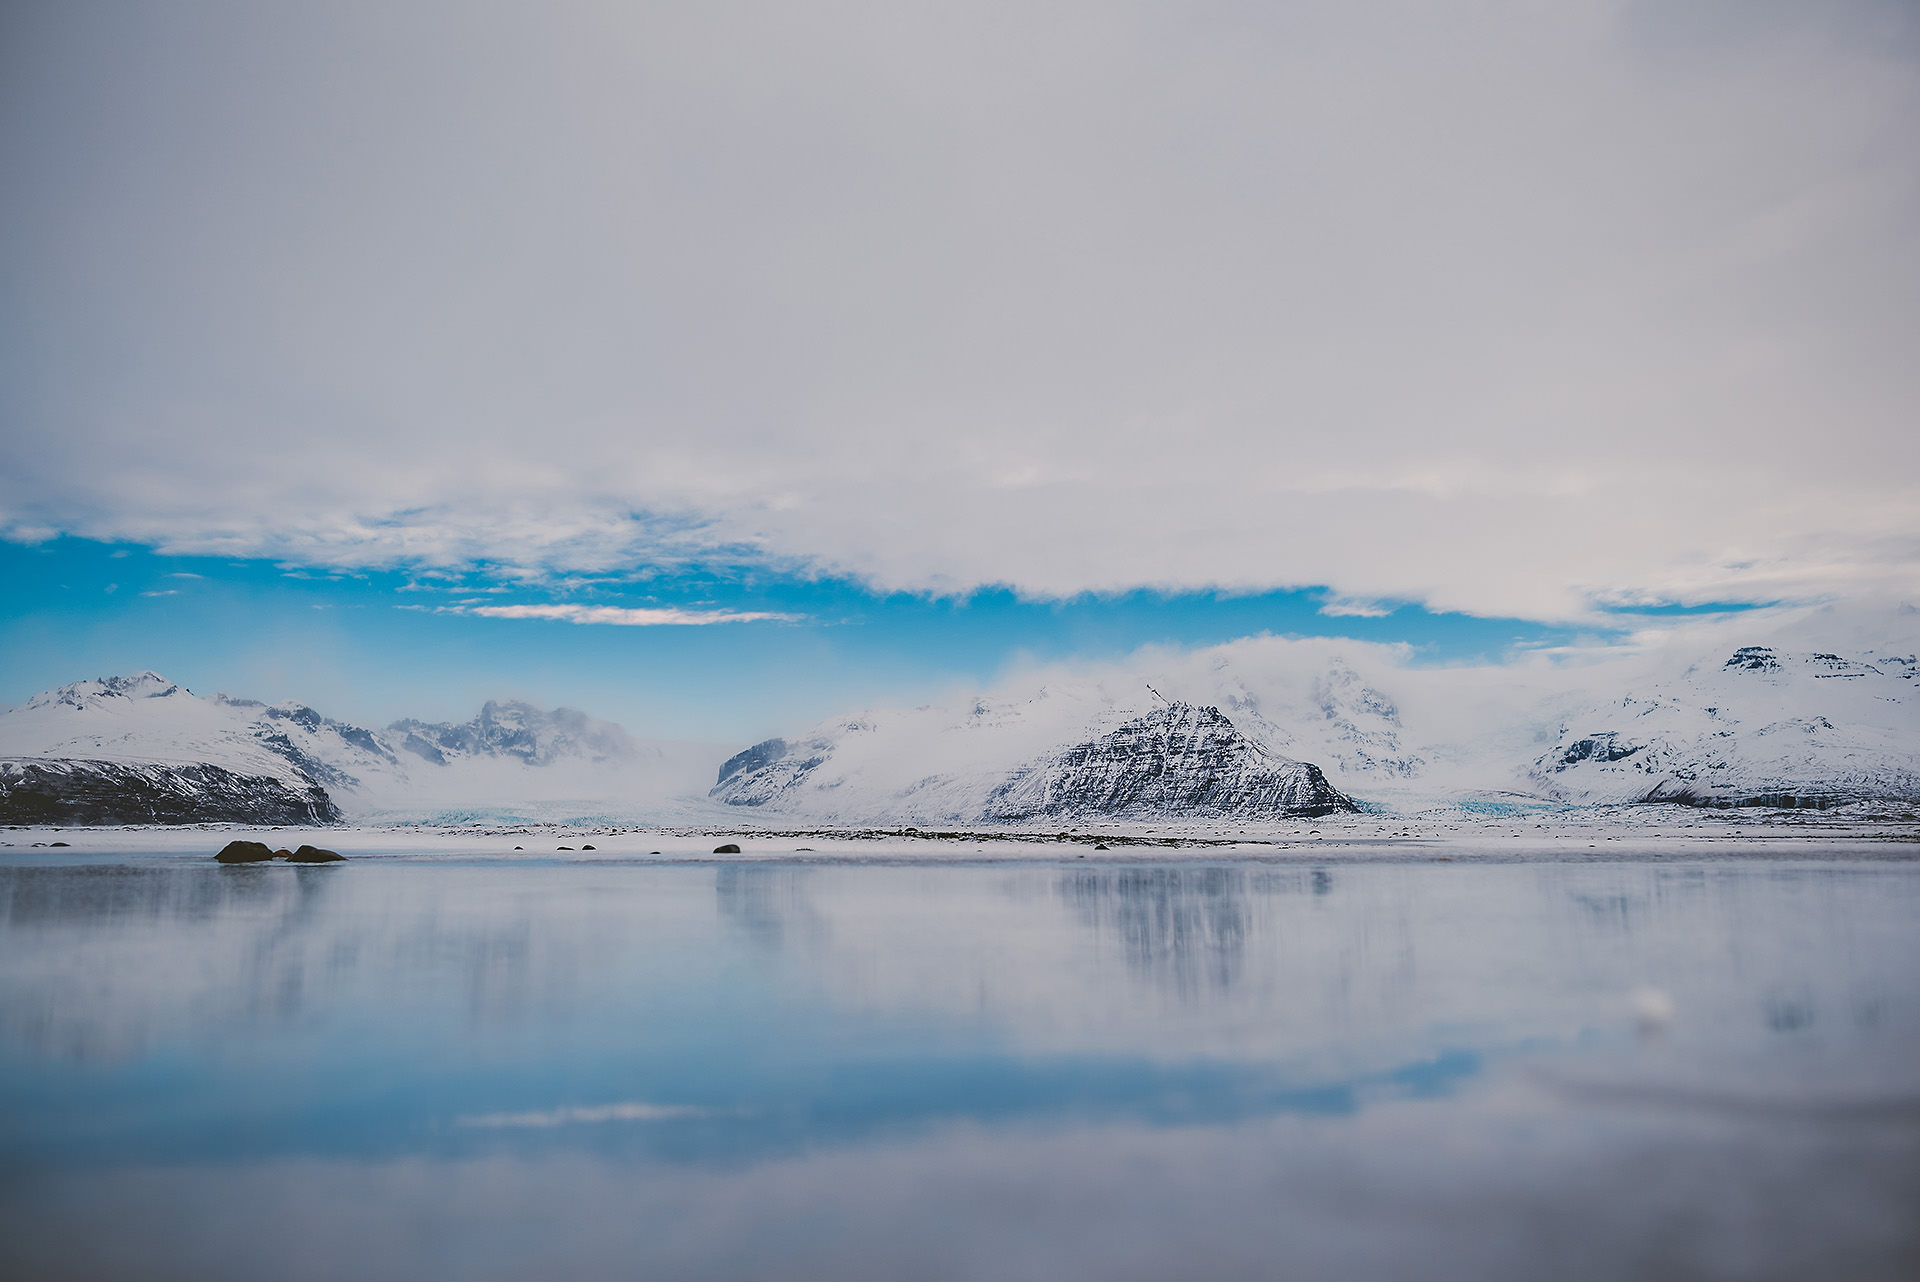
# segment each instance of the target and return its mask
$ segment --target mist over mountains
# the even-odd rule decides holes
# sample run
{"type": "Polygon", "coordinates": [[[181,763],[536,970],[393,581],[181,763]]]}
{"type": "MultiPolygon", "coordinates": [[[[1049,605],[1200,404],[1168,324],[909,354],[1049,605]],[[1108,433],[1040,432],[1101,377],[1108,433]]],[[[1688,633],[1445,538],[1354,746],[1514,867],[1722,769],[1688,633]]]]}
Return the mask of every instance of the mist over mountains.
{"type": "Polygon", "coordinates": [[[334,719],[307,705],[195,694],[153,672],[71,683],[0,714],[0,816],[9,822],[312,822],[447,819],[514,812],[560,817],[615,814],[650,822],[965,823],[1014,826],[1087,820],[1263,822],[1359,809],[1398,813],[1659,802],[1717,806],[1829,807],[1864,800],[1920,801],[1920,663],[1903,613],[1889,627],[1849,632],[1817,618],[1738,645],[1705,637],[1693,653],[1673,649],[1594,664],[1422,669],[1393,649],[1350,642],[1256,638],[1204,650],[1139,654],[1120,664],[1054,668],[983,694],[906,709],[872,709],[743,748],[650,741],[578,710],[490,700],[466,723],[399,719],[378,730],[334,719]],[[1806,645],[1825,626],[1846,648],[1806,645]]]}
{"type": "Polygon", "coordinates": [[[694,791],[708,771],[699,746],[637,741],[617,726],[572,709],[544,710],[522,701],[489,701],[466,723],[433,723],[403,718],[378,731],[328,717],[308,706],[215,694],[204,698],[154,672],[73,682],[0,714],[0,814],[15,822],[333,822],[345,817],[439,817],[476,807],[668,806],[674,796],[694,791]]]}

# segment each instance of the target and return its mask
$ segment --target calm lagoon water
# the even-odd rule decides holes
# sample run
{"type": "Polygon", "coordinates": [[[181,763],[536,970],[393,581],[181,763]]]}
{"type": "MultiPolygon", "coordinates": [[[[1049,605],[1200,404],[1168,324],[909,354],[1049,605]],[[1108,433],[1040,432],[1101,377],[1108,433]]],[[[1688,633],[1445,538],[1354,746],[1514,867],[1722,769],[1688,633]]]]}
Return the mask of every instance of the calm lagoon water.
{"type": "Polygon", "coordinates": [[[0,867],[0,1274],[10,1277],[275,1278],[1911,1278],[1920,1275],[1920,863],[1159,863],[578,865],[376,861],[307,868],[132,859],[0,867]]]}

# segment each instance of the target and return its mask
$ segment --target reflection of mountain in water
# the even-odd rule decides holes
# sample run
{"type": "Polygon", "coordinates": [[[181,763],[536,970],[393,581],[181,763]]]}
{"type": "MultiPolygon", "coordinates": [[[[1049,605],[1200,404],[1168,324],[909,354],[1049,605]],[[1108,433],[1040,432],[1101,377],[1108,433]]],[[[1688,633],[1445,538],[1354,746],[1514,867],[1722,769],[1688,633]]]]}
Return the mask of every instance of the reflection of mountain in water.
{"type": "Polygon", "coordinates": [[[751,865],[719,867],[715,875],[716,906],[723,919],[740,927],[755,944],[770,952],[778,952],[791,942],[818,948],[832,934],[827,920],[812,903],[805,890],[807,869],[751,865]]]}
{"type": "Polygon", "coordinates": [[[1332,875],[1325,870],[1275,872],[1219,867],[1078,868],[1061,878],[1057,890],[1082,924],[1119,937],[1128,967],[1136,975],[1186,996],[1232,988],[1244,971],[1248,937],[1253,929],[1252,897],[1293,893],[1328,894],[1332,888],[1332,875]]]}
{"type": "Polygon", "coordinates": [[[181,1034],[228,1037],[291,1024],[356,992],[437,970],[455,976],[466,1017],[474,1023],[498,1022],[536,1000],[526,908],[471,912],[390,886],[375,899],[353,893],[337,868],[219,867],[196,865],[169,867],[0,868],[0,1041],[71,1061],[118,1060],[181,1034]],[[36,968],[21,966],[24,958],[59,959],[36,968]]]}

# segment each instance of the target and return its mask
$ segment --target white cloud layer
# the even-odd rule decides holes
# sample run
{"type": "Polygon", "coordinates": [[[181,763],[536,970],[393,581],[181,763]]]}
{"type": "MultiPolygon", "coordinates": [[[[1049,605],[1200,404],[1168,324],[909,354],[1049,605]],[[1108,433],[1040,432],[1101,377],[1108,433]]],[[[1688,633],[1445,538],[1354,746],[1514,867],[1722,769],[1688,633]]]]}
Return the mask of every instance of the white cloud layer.
{"type": "Polygon", "coordinates": [[[624,626],[689,626],[768,621],[794,622],[798,616],[773,612],[694,610],[675,608],[634,608],[572,604],[456,605],[438,607],[439,612],[469,614],[488,618],[553,620],[573,623],[624,626]]]}
{"type": "Polygon", "coordinates": [[[942,591],[1000,582],[1040,595],[1096,589],[1329,585],[1338,603],[1401,599],[1484,613],[1571,619],[1596,600],[1805,598],[1920,591],[1920,148],[1920,18],[1892,0],[1809,5],[1595,1],[1461,4],[641,5],[14,6],[1,39],[0,419],[9,425],[0,528],[25,539],[55,531],[335,565],[499,563],[577,571],[723,555],[858,575],[881,587],[942,591]]]}
{"type": "Polygon", "coordinates": [[[547,1129],[570,1124],[673,1120],[716,1116],[715,1110],[693,1106],[669,1106],[638,1102],[624,1102],[606,1105],[566,1107],[539,1111],[463,1115],[455,1119],[455,1125],[464,1128],[495,1129],[547,1129]]]}

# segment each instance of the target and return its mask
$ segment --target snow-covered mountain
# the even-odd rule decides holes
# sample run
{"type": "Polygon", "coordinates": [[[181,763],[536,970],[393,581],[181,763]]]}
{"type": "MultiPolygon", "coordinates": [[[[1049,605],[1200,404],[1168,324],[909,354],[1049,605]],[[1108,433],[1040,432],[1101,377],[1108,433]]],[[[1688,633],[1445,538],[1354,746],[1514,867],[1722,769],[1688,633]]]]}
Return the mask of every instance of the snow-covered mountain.
{"type": "Polygon", "coordinates": [[[546,711],[520,702],[490,702],[467,724],[433,724],[405,719],[380,732],[327,717],[301,703],[271,704],[218,694],[203,698],[155,673],[77,682],[45,693],[0,714],[0,816],[15,822],[322,822],[343,817],[414,814],[565,799],[649,802],[698,792],[715,753],[635,740],[619,727],[570,709],[546,711]]]}
{"type": "Polygon", "coordinates": [[[1007,822],[1064,817],[1271,819],[1353,808],[1348,793],[1423,787],[1427,761],[1408,741],[1396,702],[1337,654],[1316,656],[1310,669],[1291,661],[1280,674],[1261,671],[1242,645],[1093,673],[1055,672],[1029,693],[1014,687],[953,704],[870,711],[829,721],[799,736],[758,743],[723,763],[710,796],[728,805],[817,822],[1007,822]]]}
{"type": "Polygon", "coordinates": [[[522,701],[487,701],[474,719],[463,723],[426,723],[409,719],[392,723],[387,733],[403,749],[437,765],[477,757],[509,757],[540,767],[569,759],[584,759],[596,762],[631,760],[641,749],[621,726],[594,719],[574,709],[542,710],[522,701]]]}
{"type": "MultiPolygon", "coordinates": [[[[1823,614],[1787,628],[1756,629],[1772,646],[1704,639],[1691,651],[1679,640],[1660,650],[1447,668],[1412,665],[1405,652],[1351,642],[1257,638],[1196,652],[1150,652],[1101,668],[1055,668],[964,701],[905,710],[871,710],[753,746],[724,763],[712,798],[762,814],[831,822],[1007,821],[1069,815],[1269,817],[1322,805],[1311,786],[1271,804],[1257,786],[1214,785],[1217,760],[1285,762],[1308,771],[1332,795],[1390,812],[1664,800],[1705,805],[1819,805],[1866,799],[1920,801],[1920,663],[1911,651],[1850,636],[1848,650],[1790,648],[1810,634],[1847,634],[1823,614]],[[1187,754],[1172,723],[1204,716],[1220,742],[1187,754]]],[[[1912,636],[1920,617],[1896,613],[1891,635],[1912,636]]]]}
{"type": "Polygon", "coordinates": [[[1743,646],[1721,660],[1696,663],[1674,678],[1568,716],[1551,746],[1532,763],[1529,776],[1548,796],[1578,802],[1673,800],[1698,804],[1821,807],[1866,799],[1920,800],[1920,686],[1915,655],[1783,651],[1765,646],[1743,646]]]}
{"type": "Polygon", "coordinates": [[[243,776],[215,765],[43,758],[0,759],[0,819],[22,824],[172,824],[231,822],[276,826],[327,824],[342,816],[324,789],[264,776],[243,776]]]}
{"type": "Polygon", "coordinates": [[[1244,737],[1217,707],[1169,704],[1093,740],[1051,754],[1018,770],[992,793],[985,807],[986,818],[1017,822],[1037,818],[1151,818],[1264,819],[1321,815],[1355,808],[1352,802],[1331,787],[1317,766],[1283,757],[1244,737]]]}
{"type": "Polygon", "coordinates": [[[553,818],[593,815],[708,824],[723,814],[775,823],[1022,823],[1094,818],[1263,820],[1359,806],[1392,813],[1652,801],[1813,806],[1857,800],[1920,800],[1920,614],[1902,609],[1856,626],[1820,610],[1766,627],[1738,618],[1668,636],[1658,644],[1456,667],[1421,666],[1407,650],[1331,639],[1254,638],[1196,651],[1146,651],[1108,665],[1059,665],[969,697],[908,709],[873,709],[735,752],[645,741],[579,712],[494,701],[463,724],[402,720],[379,731],[328,718],[305,705],[197,696],[153,673],[74,683],[0,714],[0,821],[297,821],[499,815],[506,809],[553,818]]]}
{"type": "MultiPolygon", "coordinates": [[[[757,744],[722,765],[712,796],[726,803],[842,818],[910,817],[927,821],[1019,823],[1042,819],[1270,819],[1354,809],[1352,803],[1329,785],[1318,767],[1279,755],[1243,735],[1219,708],[1176,703],[1161,705],[1082,742],[1054,746],[1008,770],[991,765],[914,779],[884,799],[865,794],[839,759],[840,750],[854,740],[850,757],[861,757],[855,736],[873,732],[874,722],[846,721],[792,745],[778,739],[757,744]],[[855,781],[851,809],[841,788],[855,781]]],[[[1020,723],[1012,710],[979,703],[957,733],[1008,741],[1007,729],[1020,723]]],[[[974,745],[947,745],[947,758],[964,758],[974,745]]],[[[860,764],[869,770],[885,763],[870,758],[860,764]]]]}

